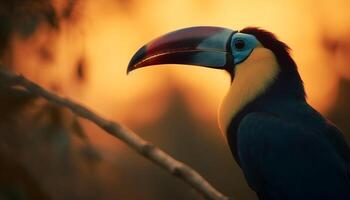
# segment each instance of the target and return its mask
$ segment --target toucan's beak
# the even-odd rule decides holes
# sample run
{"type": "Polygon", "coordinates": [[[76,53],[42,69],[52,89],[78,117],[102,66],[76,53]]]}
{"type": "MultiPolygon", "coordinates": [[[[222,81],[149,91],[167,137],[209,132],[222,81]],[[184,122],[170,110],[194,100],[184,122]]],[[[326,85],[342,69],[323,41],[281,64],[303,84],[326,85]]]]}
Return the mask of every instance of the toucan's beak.
{"type": "Polygon", "coordinates": [[[127,73],[135,69],[151,65],[168,64],[188,64],[220,69],[227,69],[228,66],[233,65],[233,60],[230,48],[230,41],[235,31],[229,29],[218,27],[204,27],[191,27],[171,32],[152,41],[138,50],[131,60],[128,66],[127,73]]]}

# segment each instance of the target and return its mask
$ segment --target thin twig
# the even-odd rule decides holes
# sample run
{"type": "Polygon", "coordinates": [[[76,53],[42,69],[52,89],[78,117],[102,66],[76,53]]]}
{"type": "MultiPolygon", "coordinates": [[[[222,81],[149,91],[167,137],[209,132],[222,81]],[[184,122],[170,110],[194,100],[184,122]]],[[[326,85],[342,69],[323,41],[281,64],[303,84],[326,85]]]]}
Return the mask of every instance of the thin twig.
{"type": "Polygon", "coordinates": [[[37,84],[20,75],[16,75],[6,70],[0,70],[0,84],[6,84],[12,86],[19,86],[23,87],[30,92],[34,94],[42,97],[51,102],[67,108],[77,115],[90,121],[91,121],[111,135],[120,139],[130,147],[143,156],[175,176],[179,178],[188,184],[202,195],[209,200],[228,200],[229,198],[225,196],[218,191],[198,173],[187,165],[175,159],[156,146],[146,141],[136,134],[127,128],[119,124],[101,117],[85,107],[66,98],[61,97],[53,93],[46,90],[37,84]]]}

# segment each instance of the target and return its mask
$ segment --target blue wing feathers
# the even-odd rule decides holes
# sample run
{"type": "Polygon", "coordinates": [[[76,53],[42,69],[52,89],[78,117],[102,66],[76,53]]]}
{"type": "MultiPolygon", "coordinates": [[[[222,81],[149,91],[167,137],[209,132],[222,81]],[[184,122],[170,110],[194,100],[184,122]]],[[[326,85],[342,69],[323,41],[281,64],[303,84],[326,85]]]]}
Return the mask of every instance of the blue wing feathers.
{"type": "Polygon", "coordinates": [[[349,149],[345,141],[340,132],[335,132],[336,128],[328,125],[319,125],[320,130],[315,129],[316,125],[311,129],[306,128],[300,123],[293,123],[272,115],[261,113],[250,113],[243,118],[238,128],[237,135],[237,149],[241,164],[242,169],[250,186],[256,191],[261,199],[268,199],[272,200],[283,199],[287,200],[326,199],[350,200],[350,183],[348,173],[348,161],[349,149]]]}

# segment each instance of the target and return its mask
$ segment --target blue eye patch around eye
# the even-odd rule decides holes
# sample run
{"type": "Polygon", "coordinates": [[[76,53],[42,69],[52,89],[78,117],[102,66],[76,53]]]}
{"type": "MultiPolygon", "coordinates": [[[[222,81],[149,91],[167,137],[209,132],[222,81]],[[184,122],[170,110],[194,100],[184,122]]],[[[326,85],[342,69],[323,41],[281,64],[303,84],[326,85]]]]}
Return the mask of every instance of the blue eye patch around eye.
{"type": "Polygon", "coordinates": [[[235,65],[240,63],[242,62],[249,57],[249,56],[254,49],[259,43],[255,36],[247,34],[241,33],[236,33],[232,36],[231,43],[232,54],[234,58],[234,63],[235,65]],[[239,47],[238,49],[236,43],[239,41],[240,43],[244,42],[244,46],[242,47],[241,43],[238,47],[239,47]]]}

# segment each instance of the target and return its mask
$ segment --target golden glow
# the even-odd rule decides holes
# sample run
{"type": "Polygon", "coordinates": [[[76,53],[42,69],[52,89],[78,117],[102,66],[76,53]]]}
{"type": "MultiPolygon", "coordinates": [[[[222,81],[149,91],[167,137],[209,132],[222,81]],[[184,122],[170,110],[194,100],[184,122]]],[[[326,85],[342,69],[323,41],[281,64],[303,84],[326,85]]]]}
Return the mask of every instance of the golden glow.
{"type": "MultiPolygon", "coordinates": [[[[46,22],[40,23],[33,34],[26,38],[18,34],[11,35],[9,48],[1,62],[12,66],[15,71],[24,75],[47,88],[51,89],[62,95],[67,96],[87,106],[102,116],[119,122],[133,129],[139,134],[149,134],[146,138],[187,162],[191,155],[195,155],[190,163],[200,167],[202,162],[209,163],[207,171],[200,170],[209,178],[216,166],[223,169],[224,178],[217,176],[215,182],[226,189],[223,193],[230,192],[238,199],[253,199],[253,195],[249,192],[238,167],[232,169],[230,157],[225,157],[225,150],[213,134],[217,126],[217,109],[229,89],[228,99],[239,97],[234,89],[230,87],[230,76],[224,71],[193,66],[168,65],[138,69],[127,76],[126,71],[130,59],[139,48],[156,37],[181,28],[200,25],[219,26],[235,29],[241,29],[248,26],[258,26],[274,33],[293,49],[292,55],[298,65],[310,103],[321,112],[327,111],[335,100],[340,77],[350,78],[350,74],[348,57],[336,52],[334,56],[326,51],[322,42],[324,36],[349,41],[350,31],[350,1],[346,0],[209,0],[89,0],[85,1],[55,0],[55,10],[62,11],[65,3],[80,2],[73,19],[61,19],[59,29],[54,29],[46,22]],[[81,62],[85,69],[86,78],[77,81],[77,62],[81,62]],[[208,161],[196,153],[207,152],[222,163],[208,161]],[[196,136],[178,140],[183,134],[175,135],[179,130],[196,136]],[[186,155],[179,143],[186,145],[193,154],[186,155]],[[228,181],[233,175],[233,186],[228,181]],[[186,107],[182,103],[180,98],[184,98],[186,107]],[[216,150],[211,154],[211,149],[216,150]],[[207,146],[209,139],[211,143],[207,146]]],[[[92,124],[82,120],[83,124],[92,144],[97,147],[112,164],[113,169],[101,168],[106,179],[112,179],[111,170],[127,174],[122,181],[129,177],[130,182],[121,182],[117,185],[109,184],[105,187],[97,183],[93,193],[98,195],[104,193],[100,188],[123,193],[137,195],[127,199],[159,199],[180,189],[164,183],[165,188],[170,187],[170,190],[159,189],[158,175],[148,165],[152,165],[129,151],[124,151],[127,147],[110,135],[101,133],[101,129],[92,124]],[[162,191],[153,197],[156,190],[162,191]]],[[[246,91],[246,99],[227,100],[222,104],[233,109],[221,116],[221,126],[225,129],[227,122],[241,106],[254,96],[249,87],[255,88],[265,79],[254,79],[256,85],[245,85],[244,80],[238,79],[246,91]]],[[[260,72],[256,78],[268,78],[274,72],[273,65],[267,65],[271,71],[260,72]]],[[[247,73],[241,65],[238,73],[247,73]]],[[[87,184],[94,183],[87,180],[87,184]]]]}
{"type": "MultiPolygon", "coordinates": [[[[249,26],[258,26],[273,32],[283,41],[290,45],[293,50],[292,54],[297,63],[306,87],[309,101],[320,111],[325,111],[334,99],[337,82],[337,75],[331,67],[332,63],[327,62],[325,54],[320,43],[320,39],[323,30],[331,29],[333,34],[340,34],[345,33],[343,26],[349,30],[347,9],[348,3],[327,0],[319,1],[288,0],[284,1],[275,0],[265,1],[249,0],[189,1],[185,0],[173,1],[152,0],[148,1],[132,1],[126,8],[112,0],[86,1],[80,12],[80,17],[74,25],[64,23],[59,31],[53,31],[49,29],[47,24],[42,24],[30,39],[22,39],[18,36],[13,37],[13,55],[17,71],[26,75],[43,85],[57,89],[53,85],[59,85],[59,91],[64,94],[78,99],[106,116],[125,122],[136,123],[147,123],[157,119],[166,108],[169,96],[169,84],[176,85],[180,88],[192,110],[197,116],[206,120],[213,120],[219,104],[229,87],[229,76],[222,71],[192,67],[157,67],[138,70],[126,77],[126,67],[134,52],[145,43],[167,32],[190,26],[207,25],[220,26],[236,29],[240,29],[249,26]],[[77,86],[72,77],[75,71],[71,67],[80,54],[86,55],[86,62],[88,66],[86,83],[77,86]],[[54,54],[51,62],[44,62],[33,53],[42,48],[45,43],[51,43],[49,49],[42,50],[54,54]],[[332,13],[328,12],[328,6],[332,6],[332,13]],[[340,3],[347,5],[341,6],[335,6],[340,3]]],[[[61,8],[60,0],[57,0],[57,9],[61,8]]]]}

